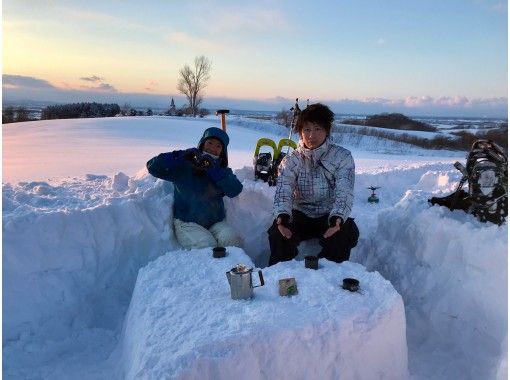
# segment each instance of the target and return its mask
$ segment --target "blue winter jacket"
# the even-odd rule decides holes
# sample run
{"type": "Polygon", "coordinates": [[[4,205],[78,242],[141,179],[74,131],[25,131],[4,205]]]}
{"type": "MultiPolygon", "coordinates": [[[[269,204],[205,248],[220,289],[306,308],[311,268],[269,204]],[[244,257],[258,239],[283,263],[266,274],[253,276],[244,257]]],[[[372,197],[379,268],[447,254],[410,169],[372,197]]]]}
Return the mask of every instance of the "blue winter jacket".
{"type": "MultiPolygon", "coordinates": [[[[194,222],[206,228],[210,228],[214,224],[223,220],[226,216],[223,199],[224,196],[235,197],[242,191],[242,185],[230,168],[222,166],[218,163],[215,168],[220,174],[221,179],[215,181],[204,171],[198,171],[191,162],[185,159],[186,153],[192,150],[162,153],[147,162],[147,166],[149,173],[158,178],[174,182],[174,217],[186,222],[194,222]]],[[[204,137],[198,146],[203,146],[204,137]]]]}

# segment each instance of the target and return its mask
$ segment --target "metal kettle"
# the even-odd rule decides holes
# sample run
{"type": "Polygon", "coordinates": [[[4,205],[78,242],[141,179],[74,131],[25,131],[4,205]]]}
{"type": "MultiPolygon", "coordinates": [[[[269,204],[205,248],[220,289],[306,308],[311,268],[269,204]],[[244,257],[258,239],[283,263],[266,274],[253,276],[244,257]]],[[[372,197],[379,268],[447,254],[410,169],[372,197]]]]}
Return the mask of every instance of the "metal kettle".
{"type": "Polygon", "coordinates": [[[259,285],[253,286],[252,277],[253,268],[248,268],[241,264],[238,264],[229,271],[226,274],[230,287],[231,293],[231,298],[235,300],[246,299],[251,299],[254,295],[253,288],[265,285],[264,282],[262,271],[258,269],[258,272],[260,283],[259,285]]]}

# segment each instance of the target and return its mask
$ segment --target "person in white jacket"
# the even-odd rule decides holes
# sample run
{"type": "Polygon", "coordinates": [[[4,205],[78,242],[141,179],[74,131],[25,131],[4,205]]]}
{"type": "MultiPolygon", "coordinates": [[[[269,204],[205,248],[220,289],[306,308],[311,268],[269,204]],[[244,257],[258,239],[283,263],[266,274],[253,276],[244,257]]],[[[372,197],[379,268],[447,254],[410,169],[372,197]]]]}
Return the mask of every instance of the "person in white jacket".
{"type": "Polygon", "coordinates": [[[325,105],[318,103],[309,106],[300,113],[296,125],[300,138],[298,149],[286,156],[280,165],[273,207],[274,221],[268,231],[271,254],[268,265],[273,265],[281,261],[291,260],[298,254],[297,247],[301,241],[318,237],[322,250],[316,255],[337,262],[349,260],[351,248],[357,244],[359,230],[350,215],[353,203],[353,195],[355,171],[355,165],[350,151],[333,143],[329,136],[334,118],[334,113],[325,105]]]}

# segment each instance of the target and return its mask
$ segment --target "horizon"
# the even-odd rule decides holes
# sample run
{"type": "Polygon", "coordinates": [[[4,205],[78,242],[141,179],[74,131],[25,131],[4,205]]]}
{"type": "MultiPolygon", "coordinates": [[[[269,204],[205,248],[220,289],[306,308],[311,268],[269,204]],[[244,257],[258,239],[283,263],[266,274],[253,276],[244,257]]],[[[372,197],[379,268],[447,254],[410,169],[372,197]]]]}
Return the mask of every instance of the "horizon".
{"type": "MultiPolygon", "coordinates": [[[[508,121],[507,115],[499,116],[485,116],[475,115],[471,116],[465,115],[436,115],[416,114],[403,112],[389,111],[383,111],[376,113],[367,112],[363,113],[345,112],[339,112],[333,111],[336,116],[346,116],[365,117],[378,114],[384,114],[399,113],[411,118],[426,119],[457,119],[480,120],[503,120],[508,121]]],[[[32,107],[41,110],[45,107],[55,105],[62,105],[80,103],[102,103],[93,100],[81,102],[49,102],[38,100],[31,100],[27,99],[18,101],[13,101],[2,99],[2,107],[23,107],[28,108],[32,107]]],[[[219,109],[228,109],[231,114],[252,112],[257,113],[277,113],[283,111],[290,111],[290,108],[280,109],[250,109],[228,108],[220,107],[203,107],[212,113],[219,109]]],[[[139,104],[127,104],[132,108],[138,111],[143,111],[149,109],[153,111],[166,111],[169,107],[155,105],[139,104]]],[[[113,102],[112,104],[117,104],[122,107],[125,104],[120,104],[113,102]]],[[[178,110],[180,107],[176,105],[178,110]]],[[[186,104],[182,103],[183,107],[186,104]]]]}
{"type": "Polygon", "coordinates": [[[337,113],[369,113],[392,112],[451,117],[508,117],[508,6],[503,0],[456,0],[447,2],[432,0],[424,4],[399,0],[385,4],[373,3],[368,7],[355,2],[332,3],[327,1],[263,2],[255,4],[234,4],[225,0],[204,4],[197,1],[171,4],[152,0],[141,5],[137,1],[118,4],[93,0],[86,2],[57,0],[48,5],[30,0],[26,2],[8,2],[3,4],[3,21],[4,35],[2,85],[4,99],[10,101],[26,99],[68,102],[96,101],[109,103],[168,104],[171,97],[182,98],[177,90],[178,70],[199,55],[204,55],[212,61],[211,77],[204,93],[204,108],[224,107],[260,110],[279,110],[293,104],[296,97],[326,104],[337,113]]]}

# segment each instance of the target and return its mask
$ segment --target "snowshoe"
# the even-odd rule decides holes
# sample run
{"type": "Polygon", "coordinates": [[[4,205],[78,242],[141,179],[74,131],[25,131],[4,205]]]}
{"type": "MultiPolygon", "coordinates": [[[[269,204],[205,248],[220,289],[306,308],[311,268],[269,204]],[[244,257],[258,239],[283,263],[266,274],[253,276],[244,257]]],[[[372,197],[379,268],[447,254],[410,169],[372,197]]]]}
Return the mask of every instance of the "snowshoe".
{"type": "Polygon", "coordinates": [[[484,222],[489,221],[497,224],[501,224],[508,213],[507,196],[507,158],[501,147],[489,140],[477,140],[473,144],[467,160],[466,169],[468,176],[468,191],[472,204],[471,211],[480,221],[484,222]]]}
{"type": "Polygon", "coordinates": [[[291,147],[294,151],[297,147],[297,145],[293,140],[285,138],[280,140],[277,149],[275,158],[273,161],[273,166],[277,169],[279,165],[288,152],[291,147]],[[284,147],[288,147],[287,152],[283,152],[284,148],[284,147]]]}
{"type": "Polygon", "coordinates": [[[267,182],[271,174],[273,158],[276,155],[277,149],[276,143],[272,139],[266,138],[260,138],[257,143],[255,149],[253,161],[254,165],[254,178],[264,180],[262,181],[267,182]],[[262,146],[268,146],[272,148],[272,153],[268,152],[259,153],[262,146]]]}
{"type": "Polygon", "coordinates": [[[507,172],[508,168],[507,157],[502,148],[490,140],[478,140],[473,143],[470,151],[467,156],[466,167],[457,161],[454,166],[462,173],[462,177],[454,193],[446,197],[440,198],[436,197],[429,199],[429,203],[448,206],[450,210],[461,209],[476,216],[480,222],[490,222],[501,225],[508,214],[507,193],[507,172]],[[463,191],[462,187],[467,180],[468,184],[468,192],[463,191]]]}
{"type": "Polygon", "coordinates": [[[278,173],[278,168],[283,159],[288,152],[289,148],[296,149],[297,145],[293,140],[286,138],[282,138],[279,142],[274,159],[273,160],[270,171],[268,181],[267,181],[269,186],[275,186],[277,181],[278,173]],[[287,152],[284,152],[284,147],[288,147],[287,152]]]}

